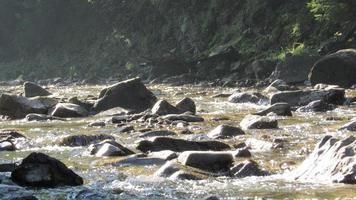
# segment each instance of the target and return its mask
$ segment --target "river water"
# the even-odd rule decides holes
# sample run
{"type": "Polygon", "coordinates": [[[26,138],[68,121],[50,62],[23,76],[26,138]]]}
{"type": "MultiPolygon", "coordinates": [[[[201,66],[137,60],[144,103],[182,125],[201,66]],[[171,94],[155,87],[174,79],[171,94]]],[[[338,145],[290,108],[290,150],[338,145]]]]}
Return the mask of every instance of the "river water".
{"type": "MultiPolygon", "coordinates": [[[[100,121],[110,121],[110,116],[100,116],[64,121],[32,122],[26,122],[22,120],[0,122],[0,129],[16,129],[30,139],[23,149],[13,152],[0,152],[0,163],[19,162],[31,152],[43,152],[60,160],[85,179],[85,185],[78,187],[58,188],[54,189],[8,188],[0,187],[0,200],[18,194],[32,194],[41,199],[201,199],[210,195],[216,195],[223,199],[258,198],[277,199],[356,199],[356,186],[339,184],[297,182],[289,178],[286,172],[300,164],[313,149],[316,143],[325,135],[332,135],[342,138],[356,133],[341,131],[337,131],[339,127],[349,121],[351,117],[356,117],[356,106],[344,107],[325,113],[293,113],[293,117],[278,117],[279,129],[273,130],[249,130],[246,135],[223,141],[232,145],[251,139],[271,141],[276,138],[285,140],[285,147],[279,150],[263,149],[253,149],[251,159],[255,161],[263,168],[275,174],[267,177],[252,177],[241,179],[222,177],[199,181],[179,181],[153,177],[153,173],[160,167],[155,165],[147,166],[112,166],[112,164],[124,158],[101,158],[90,156],[86,153],[87,147],[63,147],[56,145],[56,141],[65,136],[76,134],[96,134],[101,133],[113,135],[117,140],[128,147],[134,148],[138,136],[127,134],[117,134],[117,126],[108,123],[106,127],[88,127],[89,122],[100,121]],[[328,117],[340,118],[336,121],[327,120],[328,117]]],[[[198,114],[205,118],[205,122],[189,124],[195,135],[204,134],[216,126],[222,124],[228,124],[238,126],[242,118],[249,113],[263,109],[267,105],[237,104],[228,103],[226,97],[213,98],[214,94],[231,93],[233,89],[225,88],[190,86],[174,87],[162,85],[149,85],[148,87],[156,94],[159,99],[166,99],[173,103],[184,97],[190,97],[196,101],[198,114]]],[[[55,96],[67,98],[76,96],[80,99],[87,99],[98,95],[103,86],[66,86],[60,87],[50,86],[49,89],[55,96]]],[[[16,93],[22,92],[20,87],[0,87],[1,91],[16,93]]],[[[346,92],[350,96],[356,96],[355,90],[346,92]]],[[[140,124],[132,124],[138,128],[145,128],[140,124]]],[[[192,136],[179,135],[183,138],[192,138],[192,136]]],[[[180,131],[175,127],[169,127],[174,131],[180,131]]]]}

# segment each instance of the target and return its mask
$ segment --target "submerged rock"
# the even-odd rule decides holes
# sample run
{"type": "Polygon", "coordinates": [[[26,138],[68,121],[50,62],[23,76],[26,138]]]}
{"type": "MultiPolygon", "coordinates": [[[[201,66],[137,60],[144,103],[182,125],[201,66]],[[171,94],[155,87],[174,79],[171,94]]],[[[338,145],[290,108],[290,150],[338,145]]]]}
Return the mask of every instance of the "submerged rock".
{"type": "Polygon", "coordinates": [[[160,115],[177,114],[181,113],[181,111],[177,108],[172,105],[165,100],[158,100],[154,106],[153,106],[151,110],[152,114],[160,115]]]}
{"type": "Polygon", "coordinates": [[[28,121],[40,121],[55,120],[66,120],[58,117],[55,117],[50,115],[40,114],[31,113],[31,114],[26,115],[25,119],[28,121]]]}
{"type": "Polygon", "coordinates": [[[90,145],[89,148],[90,154],[93,155],[100,157],[105,156],[107,157],[112,156],[125,156],[130,155],[135,153],[122,145],[112,140],[105,140],[107,141],[98,142],[100,143],[90,145]]]}
{"type": "Polygon", "coordinates": [[[268,98],[259,93],[255,93],[241,92],[234,92],[228,99],[228,101],[232,103],[250,103],[259,104],[263,104],[268,101],[268,98]]]}
{"type": "Polygon", "coordinates": [[[139,112],[143,111],[152,107],[157,100],[157,99],[151,91],[149,91],[141,81],[140,78],[131,79],[124,81],[120,82],[102,90],[99,97],[100,98],[94,105],[94,110],[99,112],[111,109],[112,108],[118,107],[139,112]]]}
{"type": "Polygon", "coordinates": [[[54,109],[51,113],[51,116],[63,118],[81,117],[85,117],[89,115],[88,111],[84,108],[76,104],[66,103],[60,103],[56,105],[54,109]]]}
{"type": "Polygon", "coordinates": [[[229,171],[229,170],[232,165],[234,161],[234,159],[231,153],[227,152],[216,152],[194,151],[186,151],[179,155],[178,160],[182,165],[188,166],[211,172],[224,172],[229,171]]]}
{"type": "Polygon", "coordinates": [[[313,85],[320,83],[339,85],[339,86],[348,88],[349,87],[356,83],[356,49],[344,49],[332,54],[326,56],[321,59],[315,63],[309,75],[309,79],[313,85]]]}
{"type": "Polygon", "coordinates": [[[173,121],[177,121],[194,122],[203,122],[204,120],[205,119],[199,116],[188,114],[182,113],[184,114],[171,114],[163,116],[162,115],[162,119],[173,121]]]}
{"type": "Polygon", "coordinates": [[[157,137],[152,140],[153,141],[148,140],[144,140],[138,143],[137,149],[143,152],[169,150],[176,152],[191,151],[219,151],[230,150],[230,146],[224,143],[217,141],[190,141],[181,139],[177,139],[168,137],[157,137]]]}
{"type": "Polygon", "coordinates": [[[250,129],[277,129],[278,127],[278,122],[276,119],[272,119],[268,117],[262,116],[252,115],[248,115],[240,122],[240,126],[245,130],[250,129]]]}
{"type": "Polygon", "coordinates": [[[262,111],[253,114],[256,115],[265,116],[271,113],[274,113],[279,116],[292,116],[291,108],[289,104],[287,103],[278,103],[274,104],[262,111]]]}
{"type": "Polygon", "coordinates": [[[98,135],[73,135],[62,138],[60,142],[59,141],[59,145],[68,146],[86,146],[92,144],[97,143],[104,140],[115,140],[115,138],[113,136],[102,134],[98,135]]]}
{"type": "Polygon", "coordinates": [[[195,102],[190,98],[186,97],[181,100],[177,102],[175,107],[177,108],[184,113],[185,112],[189,112],[195,115],[196,113],[196,107],[195,102]]]}
{"type": "Polygon", "coordinates": [[[356,137],[352,136],[345,139],[339,140],[331,136],[325,136],[317,145],[314,150],[304,162],[295,170],[291,174],[295,179],[300,180],[304,180],[316,182],[332,182],[350,184],[356,184],[356,141],[356,137]]]}
{"type": "Polygon", "coordinates": [[[71,186],[77,186],[83,184],[83,179],[65,166],[62,162],[56,159],[41,153],[31,153],[28,157],[24,158],[22,162],[11,174],[11,179],[16,183],[22,186],[39,187],[48,187],[71,186]]]}
{"type": "Polygon", "coordinates": [[[207,134],[208,136],[209,137],[215,139],[222,139],[229,138],[240,135],[244,135],[246,133],[238,127],[231,126],[227,125],[220,125],[214,129],[207,134]]]}
{"type": "Polygon", "coordinates": [[[24,96],[29,98],[30,97],[43,96],[47,96],[51,95],[51,93],[47,91],[47,90],[36,84],[31,82],[25,82],[23,86],[24,90],[24,96]]]}

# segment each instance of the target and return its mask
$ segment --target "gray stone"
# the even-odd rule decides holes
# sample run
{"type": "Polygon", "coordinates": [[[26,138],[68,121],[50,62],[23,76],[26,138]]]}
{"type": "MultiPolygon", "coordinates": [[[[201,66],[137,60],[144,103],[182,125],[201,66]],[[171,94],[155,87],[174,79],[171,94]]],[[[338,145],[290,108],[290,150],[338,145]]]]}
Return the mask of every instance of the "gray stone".
{"type": "Polygon", "coordinates": [[[209,137],[215,139],[224,139],[229,138],[240,135],[244,135],[246,133],[238,127],[231,126],[227,125],[220,125],[214,129],[207,134],[208,136],[209,137]]]}
{"type": "Polygon", "coordinates": [[[317,101],[310,102],[308,105],[304,106],[301,107],[296,110],[299,112],[324,112],[335,109],[335,106],[327,103],[321,100],[317,100],[317,101]]]}
{"type": "Polygon", "coordinates": [[[163,130],[159,130],[161,131],[150,131],[142,133],[139,137],[141,138],[150,137],[161,137],[176,136],[177,134],[175,132],[171,131],[163,130]]]}
{"type": "Polygon", "coordinates": [[[90,154],[99,157],[103,157],[103,156],[107,157],[114,156],[127,156],[135,153],[122,145],[112,140],[105,140],[107,141],[98,142],[100,143],[90,145],[89,148],[90,154]]]}
{"type": "Polygon", "coordinates": [[[272,105],[264,110],[253,114],[254,115],[266,116],[267,115],[271,113],[274,113],[279,116],[292,116],[291,107],[288,103],[276,103],[272,105]]]}
{"type": "Polygon", "coordinates": [[[112,108],[119,107],[129,110],[132,110],[136,112],[140,112],[145,110],[151,108],[157,100],[153,93],[146,88],[139,78],[127,80],[126,81],[120,82],[102,90],[99,97],[100,98],[94,105],[94,110],[99,111],[97,112],[108,110],[112,108]]]}
{"type": "Polygon", "coordinates": [[[78,105],[69,103],[58,103],[55,107],[51,113],[51,116],[63,118],[83,117],[85,117],[89,115],[88,111],[84,108],[78,105]]]}
{"type": "Polygon", "coordinates": [[[356,119],[353,119],[352,121],[342,126],[340,129],[341,130],[355,131],[356,133],[356,119]]]}
{"type": "Polygon", "coordinates": [[[24,90],[24,96],[29,98],[30,97],[43,96],[47,96],[51,95],[51,93],[47,91],[47,90],[36,84],[31,82],[25,82],[23,86],[24,90]]]}
{"type": "Polygon", "coordinates": [[[189,112],[193,114],[196,114],[196,107],[195,102],[190,98],[186,97],[181,100],[177,102],[175,107],[177,108],[184,113],[185,112],[189,112]]]}
{"type": "Polygon", "coordinates": [[[230,172],[233,177],[238,178],[243,178],[251,176],[266,176],[270,174],[268,172],[261,169],[260,168],[256,162],[248,160],[248,161],[243,162],[231,168],[230,172]]]}
{"type": "Polygon", "coordinates": [[[194,122],[203,122],[204,120],[205,119],[199,116],[188,114],[182,113],[184,114],[171,114],[163,116],[162,115],[162,119],[173,121],[177,121],[194,122]]]}
{"type": "Polygon", "coordinates": [[[108,139],[110,140],[114,140],[114,137],[109,135],[101,134],[99,135],[73,135],[65,137],[60,140],[59,145],[66,146],[87,146],[91,144],[97,143],[108,139]]]}
{"type": "Polygon", "coordinates": [[[234,92],[228,99],[228,101],[232,103],[246,103],[261,104],[265,104],[267,101],[268,103],[268,98],[259,93],[239,92],[234,92]]]}
{"type": "Polygon", "coordinates": [[[252,129],[274,129],[278,128],[278,122],[276,119],[272,119],[268,117],[262,116],[251,115],[247,115],[240,123],[240,125],[243,130],[252,129]]]}
{"type": "Polygon", "coordinates": [[[172,105],[165,100],[160,100],[155,103],[151,110],[152,114],[161,115],[175,114],[179,114],[181,111],[177,108],[172,105]]]}

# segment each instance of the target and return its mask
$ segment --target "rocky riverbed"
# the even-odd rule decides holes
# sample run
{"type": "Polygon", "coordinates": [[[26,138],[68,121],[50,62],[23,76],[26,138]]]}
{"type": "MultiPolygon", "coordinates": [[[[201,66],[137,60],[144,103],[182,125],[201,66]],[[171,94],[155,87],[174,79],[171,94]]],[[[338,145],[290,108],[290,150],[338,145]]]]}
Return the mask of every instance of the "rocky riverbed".
{"type": "MultiPolygon", "coordinates": [[[[12,119],[3,118],[1,122],[0,169],[0,178],[0,199],[10,199],[23,196],[33,196],[39,199],[203,199],[210,196],[215,196],[222,199],[249,198],[293,199],[298,198],[341,198],[350,199],[356,197],[355,172],[355,128],[354,122],[356,115],[356,90],[327,85],[290,87],[281,81],[276,82],[266,89],[212,87],[207,84],[176,86],[146,84],[148,90],[133,82],[133,89],[125,91],[122,85],[115,84],[110,87],[102,85],[50,85],[46,87],[49,96],[41,100],[19,96],[1,97],[0,110],[11,115],[12,119]],[[41,185],[28,184],[33,180],[25,174],[43,174],[41,185]],[[69,176],[64,180],[50,173],[59,174],[63,172],[69,176]],[[1,106],[15,98],[9,106],[1,106]],[[47,169],[56,170],[43,175],[47,169]],[[20,163],[31,154],[26,163],[20,163]],[[15,106],[22,112],[14,111],[15,106]],[[127,108],[118,110],[117,106],[127,108]],[[33,152],[43,153],[35,156],[33,152]],[[58,164],[60,160],[65,166],[58,164]]],[[[15,95],[25,92],[22,86],[2,86],[0,90],[4,93],[15,95]]]]}

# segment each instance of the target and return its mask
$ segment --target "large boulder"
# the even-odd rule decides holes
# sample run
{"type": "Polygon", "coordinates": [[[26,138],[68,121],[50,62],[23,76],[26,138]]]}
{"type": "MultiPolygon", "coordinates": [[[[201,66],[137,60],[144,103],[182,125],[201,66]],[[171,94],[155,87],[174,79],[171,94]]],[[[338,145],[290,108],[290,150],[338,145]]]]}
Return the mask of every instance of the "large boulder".
{"type": "Polygon", "coordinates": [[[31,82],[25,82],[23,86],[24,90],[24,96],[27,97],[45,96],[47,96],[51,95],[51,93],[47,91],[47,90],[36,84],[31,82]]]}
{"type": "Polygon", "coordinates": [[[319,83],[332,84],[338,85],[342,87],[350,87],[356,83],[356,49],[346,49],[345,50],[341,50],[337,52],[326,56],[321,59],[315,63],[309,75],[309,78],[312,84],[314,85],[319,83]]]}
{"type": "Polygon", "coordinates": [[[287,56],[284,61],[279,62],[276,67],[276,68],[271,77],[271,78],[276,79],[281,79],[287,82],[292,84],[297,83],[302,83],[307,80],[308,80],[308,75],[313,65],[319,58],[320,57],[313,56],[301,55],[299,56],[287,56]]]}
{"type": "Polygon", "coordinates": [[[292,177],[298,180],[314,181],[321,182],[331,182],[350,184],[356,184],[356,137],[352,136],[345,139],[340,140],[335,138],[331,136],[325,136],[316,146],[314,150],[311,154],[297,169],[292,172],[292,177]]]}
{"type": "Polygon", "coordinates": [[[209,137],[215,139],[224,139],[234,137],[240,135],[245,135],[245,132],[238,127],[231,126],[229,125],[220,125],[214,129],[207,134],[208,136],[209,137]]]}
{"type": "Polygon", "coordinates": [[[186,151],[179,155],[178,160],[182,165],[188,166],[211,172],[224,172],[229,171],[229,170],[232,165],[234,161],[234,159],[231,153],[227,152],[215,152],[193,151],[186,151]]]}
{"type": "Polygon", "coordinates": [[[157,99],[153,93],[147,89],[143,83],[141,82],[140,78],[133,78],[135,79],[130,79],[113,85],[101,91],[99,98],[100,98],[94,105],[94,110],[99,111],[97,112],[108,110],[112,108],[119,107],[126,109],[131,110],[138,112],[143,111],[152,107],[156,103],[157,99]]]}
{"type": "Polygon", "coordinates": [[[84,108],[76,104],[66,103],[58,103],[53,110],[50,115],[55,117],[66,118],[81,117],[85,117],[89,115],[88,111],[84,108]]]}
{"type": "Polygon", "coordinates": [[[283,102],[287,103],[291,106],[304,106],[310,103],[311,102],[318,100],[322,100],[327,103],[338,105],[340,105],[344,103],[346,99],[345,98],[345,90],[341,88],[329,88],[331,89],[315,90],[316,89],[309,90],[305,90],[287,91],[279,92],[271,96],[271,104],[279,103],[283,102]]]}
{"type": "Polygon", "coordinates": [[[28,157],[27,156],[17,168],[11,173],[11,177],[12,181],[22,186],[39,187],[48,187],[71,186],[77,186],[83,184],[83,179],[65,166],[62,162],[56,159],[41,153],[31,153],[28,157]]]}
{"type": "Polygon", "coordinates": [[[1,94],[0,97],[0,115],[4,115],[14,119],[18,119],[23,118],[28,114],[33,113],[43,114],[47,113],[49,107],[40,100],[38,99],[30,99],[25,97],[12,95],[5,94],[1,94]]]}
{"type": "Polygon", "coordinates": [[[219,151],[230,150],[230,146],[224,143],[217,141],[190,141],[186,140],[167,137],[157,137],[152,140],[146,140],[140,141],[137,147],[137,149],[143,152],[150,152],[166,150],[170,150],[175,152],[192,151],[219,151]]]}

